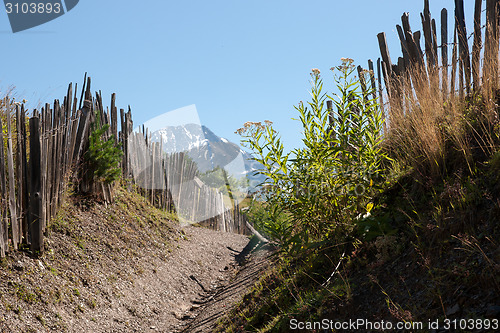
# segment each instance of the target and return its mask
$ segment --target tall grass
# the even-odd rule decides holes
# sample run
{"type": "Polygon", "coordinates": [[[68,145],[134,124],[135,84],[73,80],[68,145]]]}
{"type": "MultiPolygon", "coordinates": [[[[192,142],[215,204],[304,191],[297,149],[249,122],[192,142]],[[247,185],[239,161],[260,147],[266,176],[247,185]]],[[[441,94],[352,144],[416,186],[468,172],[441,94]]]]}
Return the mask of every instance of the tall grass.
{"type": "MultiPolygon", "coordinates": [[[[447,95],[439,84],[439,72],[435,69],[427,69],[421,66],[410,66],[404,75],[390,78],[387,83],[390,93],[390,108],[388,108],[388,129],[384,146],[392,157],[419,174],[432,179],[443,177],[459,168],[474,174],[478,163],[497,150],[499,129],[497,97],[497,87],[492,85],[499,80],[483,75],[483,83],[467,95],[453,89],[447,95]]],[[[491,63],[486,61],[483,66],[483,72],[495,76],[498,72],[493,69],[491,63]]],[[[455,82],[451,82],[451,87],[455,88],[455,82]]]]}

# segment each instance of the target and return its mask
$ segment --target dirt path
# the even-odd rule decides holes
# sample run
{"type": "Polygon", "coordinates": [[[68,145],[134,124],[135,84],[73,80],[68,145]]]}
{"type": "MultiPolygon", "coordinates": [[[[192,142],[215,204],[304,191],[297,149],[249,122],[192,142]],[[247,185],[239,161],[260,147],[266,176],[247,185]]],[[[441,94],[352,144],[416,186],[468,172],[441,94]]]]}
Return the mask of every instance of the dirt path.
{"type": "Polygon", "coordinates": [[[116,202],[108,207],[94,203],[87,205],[81,200],[69,201],[56,220],[46,241],[46,252],[39,258],[33,258],[23,251],[11,252],[8,257],[0,261],[0,332],[206,332],[225,311],[231,307],[257,278],[259,273],[266,264],[267,251],[251,251],[256,244],[250,243],[247,236],[214,231],[199,227],[181,227],[150,206],[140,196],[122,190],[116,197],[116,202]]]}
{"type": "Polygon", "coordinates": [[[216,327],[218,319],[228,313],[241,298],[253,285],[257,281],[261,274],[269,265],[269,258],[272,252],[269,246],[261,243],[254,237],[242,251],[235,257],[238,267],[236,273],[232,279],[226,281],[213,291],[206,293],[201,299],[196,301],[196,303],[204,304],[194,313],[195,318],[189,321],[180,331],[185,333],[190,332],[210,332],[216,327]]]}
{"type": "MultiPolygon", "coordinates": [[[[93,320],[80,320],[72,326],[72,331],[95,332],[170,332],[181,331],[183,327],[200,313],[200,308],[206,308],[205,302],[210,295],[217,294],[227,286],[239,268],[238,255],[249,242],[247,237],[240,235],[219,232],[197,227],[187,227],[183,229],[185,237],[178,241],[176,247],[164,262],[151,263],[151,267],[145,267],[142,276],[131,283],[122,280],[122,285],[117,287],[121,290],[122,294],[120,298],[114,301],[107,307],[92,315],[93,320]]],[[[227,300],[224,301],[227,307],[237,300],[238,294],[228,294],[227,300]]],[[[194,328],[199,325],[193,322],[194,328]]]]}

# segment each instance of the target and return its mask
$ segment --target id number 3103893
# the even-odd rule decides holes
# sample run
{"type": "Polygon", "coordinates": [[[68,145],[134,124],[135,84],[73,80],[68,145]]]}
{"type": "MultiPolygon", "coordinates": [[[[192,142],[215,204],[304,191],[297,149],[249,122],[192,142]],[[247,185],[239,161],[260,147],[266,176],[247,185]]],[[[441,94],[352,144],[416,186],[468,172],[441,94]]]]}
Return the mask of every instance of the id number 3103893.
{"type": "Polygon", "coordinates": [[[45,3],[35,2],[11,3],[7,2],[5,5],[7,14],[52,14],[50,13],[58,14],[62,12],[61,2],[49,3],[51,2],[45,3]]]}

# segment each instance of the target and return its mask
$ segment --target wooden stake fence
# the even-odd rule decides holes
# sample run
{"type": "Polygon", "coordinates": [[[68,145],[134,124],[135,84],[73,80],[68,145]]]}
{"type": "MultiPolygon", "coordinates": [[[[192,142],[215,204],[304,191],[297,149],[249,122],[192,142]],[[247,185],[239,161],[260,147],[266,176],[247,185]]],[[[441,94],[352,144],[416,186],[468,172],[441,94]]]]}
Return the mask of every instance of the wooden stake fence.
{"type": "Polygon", "coordinates": [[[111,98],[111,108],[105,112],[101,94],[97,91],[93,99],[91,92],[91,78],[86,76],[79,101],[71,83],[61,106],[57,99],[52,105],[47,104],[39,111],[35,109],[29,119],[23,105],[7,97],[0,101],[0,128],[6,128],[0,132],[0,258],[12,250],[17,250],[21,247],[28,249],[35,255],[44,251],[43,239],[51,220],[63,204],[64,195],[71,181],[79,186],[80,192],[96,195],[110,203],[113,199],[113,186],[94,182],[83,157],[89,146],[89,138],[93,124],[98,121],[101,125],[110,124],[103,139],[114,137],[115,142],[120,143],[124,153],[121,165],[124,178],[135,181],[149,201],[156,206],[169,211],[182,210],[181,214],[191,220],[198,216],[207,216],[201,223],[215,229],[246,234],[245,218],[239,211],[238,205],[226,207],[221,193],[212,190],[197,181],[197,167],[180,153],[165,158],[161,144],[151,142],[147,135],[132,132],[133,125],[131,110],[120,109],[120,131],[118,131],[118,116],[115,93],[111,98]],[[144,170],[142,175],[133,174],[133,170],[144,170]]]}
{"type": "Polygon", "coordinates": [[[128,135],[129,139],[125,144],[126,148],[129,153],[128,159],[129,165],[123,167],[130,171],[130,177],[141,190],[144,196],[154,205],[162,209],[176,212],[181,221],[185,223],[198,223],[211,229],[244,234],[248,233],[245,215],[241,214],[238,203],[228,197],[225,199],[222,193],[204,184],[200,179],[196,163],[190,160],[185,153],[181,152],[168,155],[164,155],[160,143],[151,141],[151,136],[146,134],[148,130],[143,128],[141,132],[132,132],[128,135]]]}
{"type": "MultiPolygon", "coordinates": [[[[429,0],[424,0],[424,11],[420,14],[424,39],[424,53],[420,44],[420,31],[413,32],[410,26],[408,13],[404,13],[401,18],[402,24],[396,26],[401,46],[402,58],[398,58],[397,64],[393,64],[390,55],[386,36],[383,31],[377,35],[381,56],[377,63],[379,85],[377,89],[378,98],[385,114],[391,108],[404,109],[405,101],[405,94],[414,94],[416,102],[422,101],[431,94],[442,94],[444,101],[450,97],[457,97],[461,98],[473,92],[477,92],[481,87],[491,90],[491,87],[497,87],[499,71],[499,18],[500,0],[486,0],[486,21],[484,28],[481,23],[482,0],[475,0],[472,51],[469,47],[463,0],[455,0],[454,21],[451,65],[448,56],[448,11],[443,8],[440,14],[441,25],[439,31],[436,22],[432,17],[429,8],[429,0]],[[481,50],[484,45],[484,57],[480,60],[481,50]],[[483,41],[482,27],[486,30],[483,41]],[[388,100],[384,100],[384,90],[388,100]],[[438,43],[438,31],[440,36],[440,43],[438,43]],[[438,49],[441,48],[440,59],[438,49]]],[[[373,62],[369,59],[368,68],[373,69],[373,62]]]]}

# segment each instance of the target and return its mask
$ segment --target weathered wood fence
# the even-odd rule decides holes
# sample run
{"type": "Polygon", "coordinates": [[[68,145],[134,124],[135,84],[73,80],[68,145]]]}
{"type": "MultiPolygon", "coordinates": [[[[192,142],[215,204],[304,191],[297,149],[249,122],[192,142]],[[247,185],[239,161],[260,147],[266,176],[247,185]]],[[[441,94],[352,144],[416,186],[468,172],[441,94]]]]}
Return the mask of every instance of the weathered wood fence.
{"type": "MultiPolygon", "coordinates": [[[[420,14],[422,25],[422,31],[412,31],[409,21],[409,13],[404,13],[401,18],[401,25],[396,26],[400,42],[402,56],[398,57],[396,63],[392,62],[385,33],[381,32],[377,35],[381,56],[377,61],[375,72],[373,60],[368,60],[368,69],[371,70],[370,83],[385,114],[390,115],[389,109],[404,112],[410,111],[408,101],[411,100],[414,106],[424,102],[431,96],[439,96],[442,101],[463,97],[482,89],[483,93],[491,94],[493,89],[497,89],[499,69],[499,20],[500,0],[486,0],[486,7],[483,11],[483,0],[475,0],[474,24],[471,35],[467,34],[463,0],[455,0],[453,36],[453,41],[448,41],[448,12],[445,7],[440,14],[440,27],[438,31],[436,20],[430,15],[429,0],[424,0],[424,11],[420,14]],[[482,25],[481,18],[485,10],[485,25],[482,25]],[[423,48],[420,44],[423,35],[423,48]],[[448,58],[451,47],[451,59],[448,58]],[[376,75],[378,79],[378,86],[375,80],[376,75]]],[[[362,66],[357,68],[361,78],[362,66]]]]}
{"type": "Polygon", "coordinates": [[[0,122],[4,121],[7,130],[0,132],[0,142],[4,148],[5,139],[7,139],[6,149],[0,149],[0,176],[1,198],[0,209],[2,218],[0,225],[0,255],[4,256],[10,247],[15,251],[21,246],[29,246],[33,252],[40,252],[43,248],[43,236],[48,222],[56,213],[61,204],[71,170],[83,152],[89,126],[88,106],[78,111],[76,105],[77,98],[73,96],[72,85],[69,85],[68,92],[62,105],[56,100],[52,106],[47,104],[40,111],[34,110],[32,117],[28,118],[23,105],[7,98],[2,101],[2,116],[0,122]],[[2,137],[5,132],[7,137],[2,137]]]}
{"type": "MultiPolygon", "coordinates": [[[[0,123],[4,122],[3,131],[0,132],[0,141],[3,149],[0,149],[0,178],[1,196],[0,209],[1,213],[0,230],[0,257],[11,249],[16,250],[22,247],[29,248],[34,253],[43,252],[43,238],[48,224],[61,206],[70,180],[79,182],[83,190],[100,186],[100,190],[106,199],[111,199],[111,185],[91,184],[91,178],[81,166],[83,153],[87,150],[91,125],[95,118],[94,110],[102,110],[102,103],[99,93],[92,103],[90,89],[90,78],[85,80],[79,107],[76,92],[70,84],[62,106],[57,99],[52,105],[47,103],[40,111],[34,110],[31,117],[27,115],[23,104],[15,102],[7,97],[2,101],[0,123]],[[3,147],[7,139],[7,146],[3,147]]],[[[98,114],[103,117],[103,111],[98,114]]]]}
{"type": "Polygon", "coordinates": [[[198,223],[213,229],[243,234],[249,233],[246,227],[246,216],[240,213],[239,203],[213,188],[209,187],[200,180],[197,165],[182,152],[167,155],[163,154],[162,142],[151,142],[151,136],[147,134],[147,129],[140,132],[129,133],[126,145],[128,153],[128,176],[137,186],[141,188],[144,195],[152,204],[163,209],[176,212],[182,223],[198,223]]]}
{"type": "Polygon", "coordinates": [[[91,93],[91,79],[85,77],[80,99],[71,83],[62,104],[56,99],[52,105],[46,104],[40,111],[34,110],[30,118],[27,114],[24,105],[6,97],[0,103],[0,189],[0,258],[10,251],[28,247],[34,254],[43,252],[43,241],[48,225],[63,203],[64,195],[71,182],[82,192],[100,196],[110,203],[113,199],[113,186],[94,182],[83,157],[88,148],[92,125],[96,122],[110,125],[103,139],[114,137],[116,143],[120,142],[124,153],[121,165],[123,174],[127,178],[136,182],[151,203],[166,210],[176,211],[188,221],[196,216],[207,218],[197,221],[211,228],[233,232],[246,233],[244,216],[240,214],[238,204],[227,207],[221,194],[196,181],[196,168],[186,160],[182,154],[165,157],[159,144],[150,142],[142,133],[134,133],[131,110],[120,109],[120,130],[118,130],[118,116],[114,93],[111,97],[111,107],[105,111],[100,92],[96,92],[94,98],[91,93]],[[137,167],[141,163],[149,163],[149,167],[145,167],[142,175],[133,174],[133,170],[143,170],[137,167]],[[145,149],[136,149],[140,144],[145,149]]]}

